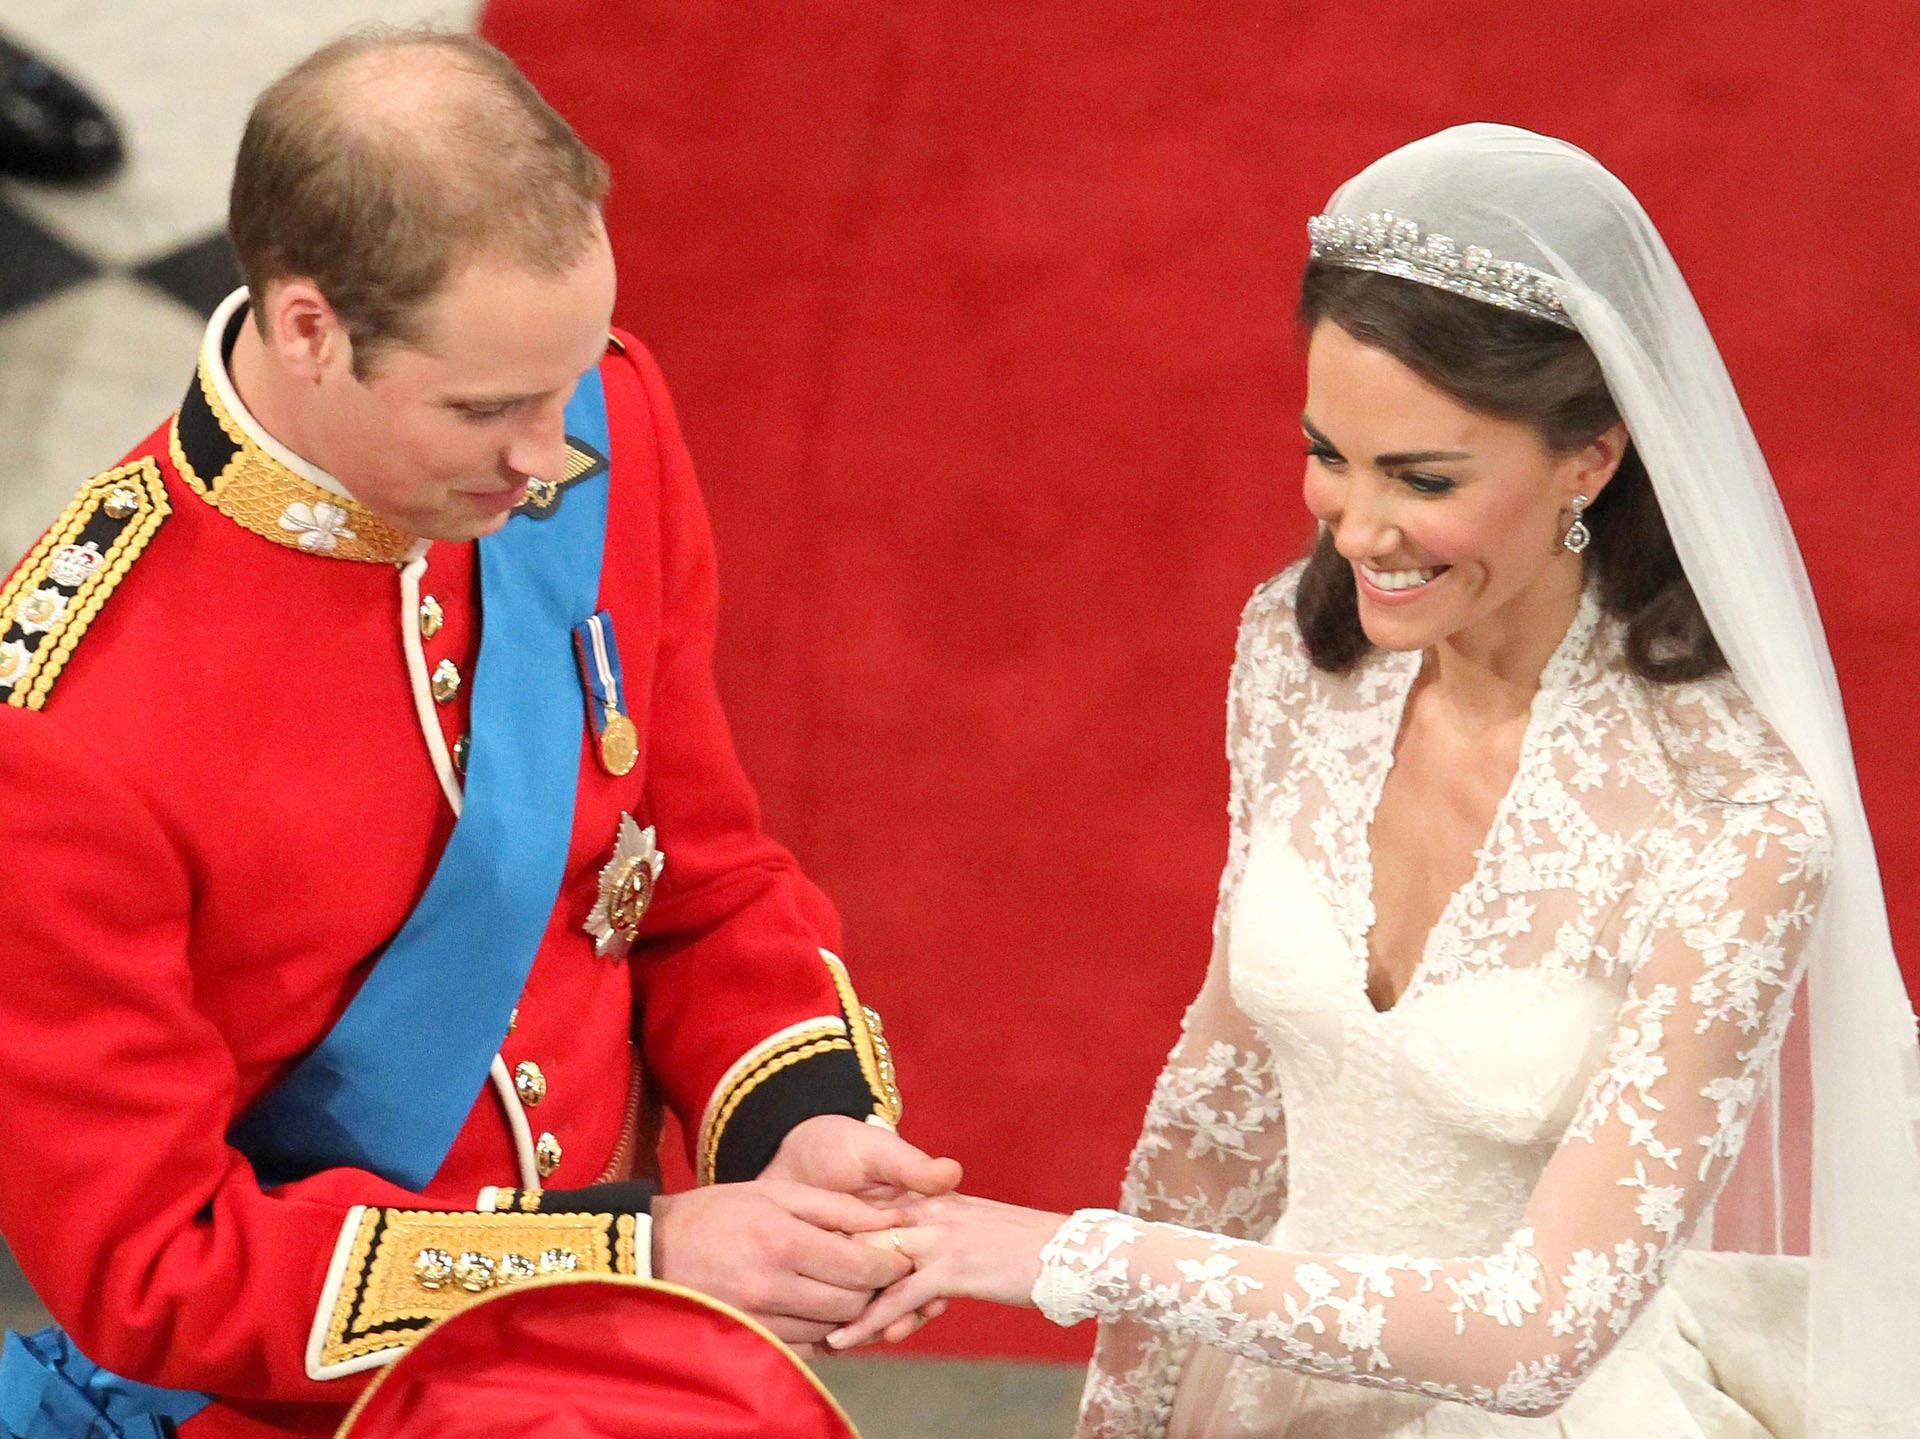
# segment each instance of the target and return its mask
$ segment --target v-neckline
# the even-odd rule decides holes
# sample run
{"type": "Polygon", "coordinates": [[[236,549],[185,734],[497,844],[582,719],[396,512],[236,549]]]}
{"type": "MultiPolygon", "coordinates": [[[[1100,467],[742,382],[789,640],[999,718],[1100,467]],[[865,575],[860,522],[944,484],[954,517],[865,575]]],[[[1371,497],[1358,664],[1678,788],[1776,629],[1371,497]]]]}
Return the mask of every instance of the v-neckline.
{"type": "Polygon", "coordinates": [[[1597,599],[1590,588],[1584,591],[1572,621],[1543,668],[1539,685],[1530,702],[1515,769],[1495,807],[1487,829],[1474,851],[1472,868],[1462,884],[1450,891],[1425,935],[1405,984],[1385,1010],[1374,1004],[1371,988],[1371,939],[1378,917],[1374,901],[1375,868],[1371,834],[1387,780],[1393,768],[1413,688],[1425,663],[1425,651],[1387,656],[1394,667],[1393,684],[1385,699],[1391,722],[1382,758],[1366,757],[1371,769],[1358,789],[1359,809],[1342,828],[1344,842],[1354,847],[1354,863],[1343,867],[1357,886],[1352,905],[1362,921],[1349,946],[1350,965],[1357,974],[1360,1004],[1375,1020],[1384,1021],[1397,1014],[1425,984],[1438,937],[1458,927],[1458,913],[1470,893],[1480,888],[1499,838],[1536,767],[1544,734],[1556,716],[1562,697],[1588,647],[1600,613],[1597,599]]]}

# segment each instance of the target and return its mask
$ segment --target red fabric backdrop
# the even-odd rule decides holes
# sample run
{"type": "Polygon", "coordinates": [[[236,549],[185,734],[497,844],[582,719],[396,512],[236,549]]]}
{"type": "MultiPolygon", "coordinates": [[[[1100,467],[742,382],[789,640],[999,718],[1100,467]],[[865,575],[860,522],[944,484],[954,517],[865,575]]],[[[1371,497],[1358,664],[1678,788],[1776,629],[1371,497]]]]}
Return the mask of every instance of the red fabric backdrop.
{"type": "MultiPolygon", "coordinates": [[[[1295,425],[1302,389],[1289,315],[1309,216],[1338,182],[1384,150],[1452,122],[1499,118],[1564,136],[1598,153],[1643,198],[1695,286],[1788,500],[1828,619],[1909,980],[1920,963],[1920,815],[1907,793],[1915,740],[1912,552],[1920,520],[1912,415],[1920,309],[1920,130],[1912,81],[1920,14],[1907,0],[1870,0],[1820,21],[1802,4],[1510,3],[988,5],[927,1],[493,0],[483,24],[611,163],[621,320],[653,346],[676,394],[713,513],[723,564],[722,686],[769,821],[841,905],[856,979],[886,1018],[905,1081],[909,1135],[963,1160],[978,1190],[1056,1209],[1110,1202],[1152,1079],[1201,972],[1224,830],[1223,688],[1239,604],[1304,538],[1295,425]]],[[[1022,1314],[965,1305],[914,1343],[923,1350],[1074,1355],[1090,1340],[1022,1314]]]]}

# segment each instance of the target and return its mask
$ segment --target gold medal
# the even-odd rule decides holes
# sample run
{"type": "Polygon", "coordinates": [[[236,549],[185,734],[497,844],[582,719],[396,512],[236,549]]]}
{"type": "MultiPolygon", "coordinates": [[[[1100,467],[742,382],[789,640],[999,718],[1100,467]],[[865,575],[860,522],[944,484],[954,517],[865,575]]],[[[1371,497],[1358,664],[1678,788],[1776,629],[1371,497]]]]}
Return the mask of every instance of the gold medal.
{"type": "Polygon", "coordinates": [[[630,719],[612,706],[608,706],[605,713],[605,722],[599,737],[599,755],[603,767],[613,776],[625,776],[633,770],[637,761],[639,740],[637,730],[630,719]]]}

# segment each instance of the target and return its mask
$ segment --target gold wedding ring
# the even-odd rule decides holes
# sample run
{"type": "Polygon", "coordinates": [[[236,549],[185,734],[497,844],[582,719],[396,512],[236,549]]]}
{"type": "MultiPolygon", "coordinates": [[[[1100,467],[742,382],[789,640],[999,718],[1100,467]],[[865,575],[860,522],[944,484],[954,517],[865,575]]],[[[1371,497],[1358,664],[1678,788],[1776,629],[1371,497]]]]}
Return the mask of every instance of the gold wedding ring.
{"type": "Polygon", "coordinates": [[[910,1258],[903,1244],[897,1227],[889,1227],[886,1232],[893,1247],[901,1256],[910,1258]]]}

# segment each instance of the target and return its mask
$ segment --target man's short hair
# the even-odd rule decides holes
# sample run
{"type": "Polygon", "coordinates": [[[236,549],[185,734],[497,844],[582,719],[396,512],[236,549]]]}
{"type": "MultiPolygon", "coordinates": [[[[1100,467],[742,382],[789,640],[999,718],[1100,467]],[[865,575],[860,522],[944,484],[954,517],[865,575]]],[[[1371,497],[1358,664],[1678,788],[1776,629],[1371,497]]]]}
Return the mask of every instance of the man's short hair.
{"type": "Polygon", "coordinates": [[[228,233],[243,277],[257,300],[274,281],[303,276],[314,281],[354,341],[354,371],[364,378],[386,346],[419,342],[420,311],[459,265],[483,258],[523,266],[536,273],[564,275],[588,250],[608,183],[607,169],[504,54],[477,37],[422,28],[376,27],[352,33],[310,56],[264,91],[253,108],[241,142],[230,198],[228,233]]]}

